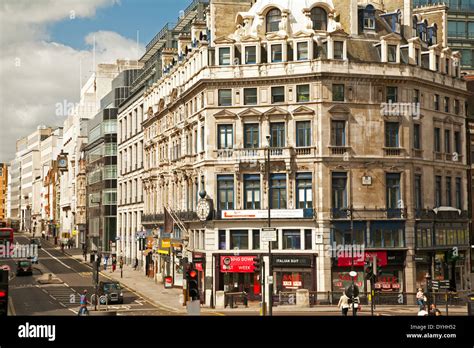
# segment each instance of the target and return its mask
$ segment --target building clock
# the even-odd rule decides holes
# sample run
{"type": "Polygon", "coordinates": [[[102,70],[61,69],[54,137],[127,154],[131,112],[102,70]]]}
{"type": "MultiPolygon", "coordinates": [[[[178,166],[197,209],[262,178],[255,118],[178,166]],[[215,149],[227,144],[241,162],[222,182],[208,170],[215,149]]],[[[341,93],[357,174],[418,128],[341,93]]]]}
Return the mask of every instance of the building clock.
{"type": "Polygon", "coordinates": [[[196,212],[198,217],[201,221],[205,221],[209,218],[211,210],[210,204],[209,200],[205,199],[206,198],[201,198],[198,202],[197,206],[197,210],[196,212]]]}

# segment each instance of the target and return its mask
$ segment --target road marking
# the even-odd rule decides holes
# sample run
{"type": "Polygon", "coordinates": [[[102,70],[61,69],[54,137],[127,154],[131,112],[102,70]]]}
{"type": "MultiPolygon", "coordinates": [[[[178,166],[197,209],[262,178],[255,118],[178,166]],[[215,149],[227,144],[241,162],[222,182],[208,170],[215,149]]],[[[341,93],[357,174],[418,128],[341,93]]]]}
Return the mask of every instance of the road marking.
{"type": "Polygon", "coordinates": [[[14,308],[13,301],[12,297],[10,296],[9,295],[8,307],[8,311],[11,313],[8,315],[15,316],[16,316],[16,312],[14,308]]]}
{"type": "Polygon", "coordinates": [[[74,272],[75,272],[72,268],[64,263],[56,257],[54,256],[45,249],[42,250],[44,251],[51,257],[66,267],[74,272]]]}

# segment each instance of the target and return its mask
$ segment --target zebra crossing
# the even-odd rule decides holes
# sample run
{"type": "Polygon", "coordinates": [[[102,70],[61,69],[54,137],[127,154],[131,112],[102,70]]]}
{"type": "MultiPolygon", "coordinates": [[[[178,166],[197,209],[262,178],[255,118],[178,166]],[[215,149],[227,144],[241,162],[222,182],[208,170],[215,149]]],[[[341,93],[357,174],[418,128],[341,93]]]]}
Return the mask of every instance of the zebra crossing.
{"type": "Polygon", "coordinates": [[[80,294],[75,290],[67,285],[61,284],[60,286],[48,287],[41,287],[42,291],[49,295],[53,299],[58,302],[65,308],[70,307],[80,307],[80,294]]]}

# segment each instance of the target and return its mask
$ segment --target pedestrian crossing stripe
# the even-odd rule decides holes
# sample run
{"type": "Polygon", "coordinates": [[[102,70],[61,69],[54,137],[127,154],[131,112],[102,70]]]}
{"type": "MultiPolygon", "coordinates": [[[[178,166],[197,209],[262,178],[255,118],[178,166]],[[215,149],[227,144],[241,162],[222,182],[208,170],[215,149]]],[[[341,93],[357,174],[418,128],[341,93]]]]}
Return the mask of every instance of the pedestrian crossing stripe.
{"type": "Polygon", "coordinates": [[[92,276],[92,272],[79,272],[79,275],[83,277],[90,277],[92,276]]]}

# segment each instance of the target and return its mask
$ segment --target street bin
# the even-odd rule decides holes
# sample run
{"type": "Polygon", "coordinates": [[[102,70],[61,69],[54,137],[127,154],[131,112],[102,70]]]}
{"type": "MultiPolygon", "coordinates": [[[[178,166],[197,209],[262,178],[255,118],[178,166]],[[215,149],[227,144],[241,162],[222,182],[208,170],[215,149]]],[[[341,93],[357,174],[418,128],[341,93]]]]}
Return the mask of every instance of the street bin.
{"type": "Polygon", "coordinates": [[[468,316],[474,316],[474,293],[471,293],[467,295],[467,310],[468,316]]]}

